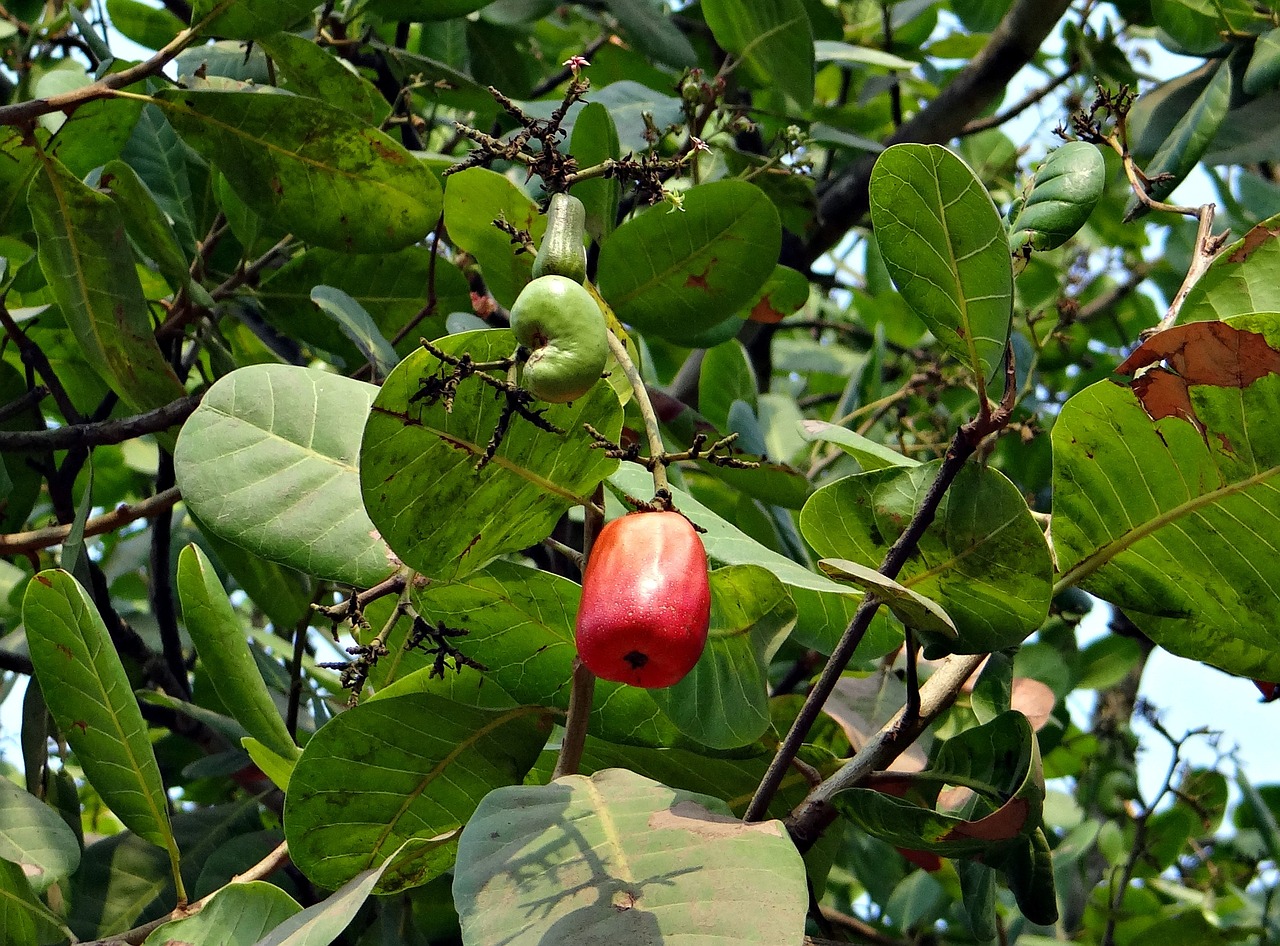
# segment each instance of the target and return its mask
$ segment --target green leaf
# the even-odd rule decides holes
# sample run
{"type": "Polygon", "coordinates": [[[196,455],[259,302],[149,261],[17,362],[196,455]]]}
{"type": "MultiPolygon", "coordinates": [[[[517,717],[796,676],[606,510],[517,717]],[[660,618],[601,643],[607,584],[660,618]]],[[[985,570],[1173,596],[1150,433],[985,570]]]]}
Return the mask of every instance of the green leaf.
{"type": "Polygon", "coordinates": [[[887,149],[876,162],[870,180],[870,212],[885,265],[903,298],[951,354],[960,359],[982,383],[989,382],[1002,363],[1011,320],[1013,278],[1004,226],[985,188],[964,162],[941,145],[900,144],[887,149]]]}
{"type": "MultiPolygon", "coordinates": [[[[683,490],[672,488],[675,505],[697,525],[707,530],[702,537],[709,559],[718,564],[757,564],[769,570],[787,587],[798,610],[797,625],[792,637],[798,644],[830,653],[857,607],[862,595],[758,543],[683,490]]],[[[879,622],[872,625],[855,655],[855,661],[882,655],[901,642],[901,634],[888,626],[887,622],[879,622]]],[[[653,487],[648,472],[632,464],[624,464],[609,478],[609,484],[622,495],[642,496],[653,487]]]]}
{"type": "MultiPolygon", "coordinates": [[[[330,319],[317,319],[310,292],[318,285],[328,286],[350,295],[371,315],[381,335],[391,339],[422,310],[427,300],[433,253],[428,247],[414,246],[389,254],[346,254],[316,247],[296,256],[266,279],[256,295],[272,325],[288,336],[295,337],[339,357],[354,368],[360,354],[347,335],[330,319]]],[[[451,262],[437,258],[435,264],[436,313],[471,310],[469,285],[461,271],[451,262]]],[[[419,323],[419,329],[399,344],[402,354],[417,344],[419,334],[440,335],[438,315],[419,323]]]]}
{"type": "Polygon", "coordinates": [[[294,25],[314,11],[313,0],[232,0],[196,0],[192,5],[192,25],[199,28],[202,33],[223,38],[252,40],[267,36],[287,27],[294,25]],[[206,22],[206,17],[216,13],[211,21],[206,22]]]}
{"type": "Polygon", "coordinates": [[[1280,417],[1280,315],[1259,315],[1177,326],[1148,340],[1120,368],[1128,374],[1153,365],[1127,385],[1101,381],[1074,396],[1064,406],[1052,432],[1054,515],[1052,531],[1063,587],[1077,585],[1126,610],[1143,631],[1168,650],[1250,678],[1280,679],[1280,658],[1274,645],[1274,630],[1280,619],[1280,550],[1272,524],[1280,515],[1280,428],[1256,419],[1280,417]]]}
{"type": "Polygon", "coordinates": [[[365,359],[373,365],[376,378],[386,377],[399,361],[399,356],[389,342],[382,334],[369,314],[359,302],[340,289],[321,285],[311,289],[311,298],[321,311],[335,321],[365,359]]]}
{"type": "Polygon", "coordinates": [[[775,0],[769,3],[760,3],[749,0],[703,0],[702,12],[720,47],[740,60],[757,86],[764,89],[776,89],[789,99],[793,106],[804,109],[812,105],[814,88],[814,43],[808,16],[802,0],[775,0]]]}
{"type": "Polygon", "coordinates": [[[284,825],[292,860],[315,884],[334,888],[387,859],[407,840],[416,841],[386,868],[377,888],[385,893],[421,884],[443,873],[451,865],[457,832],[493,788],[520,782],[534,762],[550,731],[550,715],[540,707],[522,707],[505,711],[489,711],[450,702],[424,693],[364,703],[335,717],[311,738],[290,779],[284,825]]]}
{"type": "Polygon", "coordinates": [[[400,853],[413,849],[415,842],[409,840],[379,866],[362,871],[327,898],[305,909],[279,926],[269,935],[260,940],[255,946],[329,946],[351,922],[374,890],[387,868],[399,862],[400,853]]]}
{"type": "MultiPolygon", "coordinates": [[[[607,108],[597,101],[586,105],[578,114],[574,123],[570,149],[580,168],[592,167],[606,160],[621,158],[621,148],[617,130],[607,108]]],[[[615,178],[602,177],[579,182],[569,192],[583,202],[586,210],[586,230],[596,242],[601,243],[615,230],[622,183],[615,178]]]]}
{"type": "Polygon", "coordinates": [[[517,253],[510,237],[494,225],[495,220],[504,219],[514,227],[528,231],[535,245],[539,245],[546,226],[546,220],[535,203],[503,175],[484,168],[469,168],[448,178],[444,199],[445,222],[452,242],[476,258],[484,274],[486,286],[500,304],[510,307],[525,284],[530,280],[533,254],[517,253]]]}
{"type": "Polygon", "coordinates": [[[1165,31],[1176,47],[1173,51],[1189,55],[1209,55],[1221,50],[1226,41],[1222,34],[1244,26],[1254,15],[1251,5],[1245,0],[1151,0],[1151,12],[1158,26],[1165,31]]]}
{"type": "Polygon", "coordinates": [[[698,412],[718,431],[728,430],[730,408],[734,401],[743,401],[754,412],[757,406],[757,387],[754,372],[744,347],[736,339],[708,349],[703,359],[698,384],[698,412]]]}
{"type": "Polygon", "coordinates": [[[721,800],[671,789],[620,768],[585,776],[569,776],[547,785],[504,788],[487,796],[461,835],[453,892],[461,919],[464,942],[520,945],[544,942],[678,942],[692,946],[792,943],[801,940],[808,897],[803,862],[778,822],[744,824],[733,818],[721,800]]]}
{"type": "Polygon", "coordinates": [[[364,6],[368,11],[381,14],[389,19],[417,22],[426,22],[439,21],[467,15],[487,5],[493,0],[369,0],[364,6]]]}
{"type": "Polygon", "coordinates": [[[697,53],[684,33],[671,19],[670,12],[664,5],[653,0],[607,0],[606,6],[618,21],[625,36],[648,57],[678,70],[694,66],[697,62],[697,53]]]}
{"type": "Polygon", "coordinates": [[[127,405],[139,412],[166,405],[186,393],[155,342],[148,310],[119,213],[112,200],[82,183],[57,160],[44,158],[44,174],[31,183],[28,200],[39,241],[39,262],[56,300],[86,359],[127,405]]]}
{"type": "Polygon", "coordinates": [[[724,180],[686,190],[682,210],[654,208],[622,225],[601,248],[598,283],[602,295],[622,321],[675,342],[686,342],[725,320],[751,301],[772,272],[780,249],[781,229],[776,210],[761,190],[743,181],[724,180]]]}
{"type": "Polygon", "coordinates": [[[1280,27],[1264,33],[1256,42],[1243,78],[1243,90],[1247,95],[1258,96],[1274,89],[1280,82],[1280,27]]]}
{"type": "Polygon", "coordinates": [[[780,321],[802,309],[809,302],[810,288],[808,280],[802,273],[787,266],[778,265],[746,309],[747,318],[753,321],[770,324],[780,321]]]}
{"type": "Polygon", "coordinates": [[[218,696],[236,721],[271,751],[288,759],[297,758],[300,753],[271,699],[246,639],[244,630],[208,558],[194,543],[183,549],[178,558],[177,585],[185,625],[218,696]]]}
{"type": "Polygon", "coordinates": [[[880,49],[831,40],[819,40],[814,43],[816,63],[834,62],[883,69],[910,71],[919,64],[880,49]]]}
{"type": "Polygon", "coordinates": [[[151,7],[137,0],[106,0],[106,9],[112,28],[128,39],[147,49],[157,50],[171,42],[187,25],[167,9],[151,7]]]}
{"type": "Polygon", "coordinates": [[[309,39],[290,33],[280,32],[260,39],[259,43],[274,62],[284,90],[338,106],[350,113],[366,125],[380,126],[390,113],[391,106],[374,85],[341,60],[309,39]]]}
{"type": "Polygon", "coordinates": [[[302,239],[323,247],[350,252],[393,251],[422,240],[435,227],[441,211],[441,190],[438,180],[424,164],[387,135],[334,106],[289,95],[269,92],[231,92],[165,89],[155,95],[169,120],[190,145],[215,162],[240,198],[262,216],[302,239]]]}
{"type": "MultiPolygon", "coordinates": [[[[481,567],[498,554],[517,551],[548,536],[563,513],[572,505],[585,503],[594,487],[618,465],[593,446],[582,425],[587,422],[608,437],[617,437],[622,419],[617,399],[608,385],[598,384],[572,405],[550,405],[542,416],[565,433],[551,434],[516,415],[492,460],[477,472],[477,465],[491,439],[504,406],[491,387],[472,377],[459,385],[449,410],[441,400],[429,405],[416,397],[424,380],[439,372],[440,361],[424,349],[417,349],[393,371],[379,391],[368,420],[361,450],[360,474],[365,504],[382,537],[405,564],[432,578],[450,579],[481,567]]],[[[491,330],[448,336],[436,342],[441,351],[456,356],[466,353],[477,363],[508,357],[517,347],[508,330],[491,330]]]]}
{"type": "Polygon", "coordinates": [[[957,629],[943,608],[936,602],[883,575],[873,568],[843,559],[824,559],[819,562],[819,569],[836,580],[847,581],[879,596],[902,623],[908,627],[930,634],[954,639],[958,637],[957,629]]]}
{"type": "MultiPolygon", "coordinates": [[[[971,464],[961,470],[940,504],[935,520],[921,538],[918,549],[896,578],[901,584],[937,602],[951,618],[960,635],[957,642],[925,633],[932,652],[989,653],[1022,641],[1043,622],[1048,613],[1051,568],[1047,543],[1016,486],[995,469],[971,464]]],[[[920,466],[888,468],[843,478],[818,490],[802,510],[799,524],[805,537],[822,557],[848,559],[875,568],[908,524],[944,461],[936,460],[920,466]]]]}
{"type": "Polygon", "coordinates": [[[164,924],[152,932],[142,946],[168,946],[175,943],[217,943],[221,946],[255,946],[271,931],[301,911],[300,905],[281,888],[262,881],[231,883],[219,890],[197,915],[164,924]]]}
{"type": "Polygon", "coordinates": [[[1238,315],[1280,312],[1280,282],[1273,277],[1280,264],[1280,214],[1255,226],[1241,238],[1223,249],[1200,279],[1192,286],[1179,313],[1179,322],[1226,319],[1238,315]]]}
{"type": "Polygon", "coordinates": [[[246,736],[241,739],[241,744],[253,762],[281,792],[286,790],[294,767],[296,763],[295,759],[276,754],[251,736],[246,736]]]}
{"type": "MultiPolygon", "coordinates": [[[[1220,60],[1211,78],[1190,109],[1180,119],[1143,171],[1151,181],[1149,191],[1152,198],[1162,200],[1170,194],[1200,160],[1211,144],[1230,106],[1233,82],[1231,64],[1226,60],[1220,60]]],[[[1136,196],[1131,198],[1126,209],[1126,216],[1132,217],[1140,210],[1136,196]]]]}
{"type": "Polygon", "coordinates": [[[812,442],[827,442],[835,444],[856,460],[864,471],[869,471],[897,467],[917,466],[919,462],[845,427],[821,421],[807,419],[802,422],[800,430],[805,439],[812,442]]]}
{"type": "Polygon", "coordinates": [[[363,426],[377,387],[329,373],[279,365],[256,365],[242,368],[218,380],[181,430],[174,457],[176,476],[185,500],[204,526],[222,538],[267,559],[296,568],[321,579],[369,588],[395,570],[360,501],[356,464],[363,426]]]}
{"type": "Polygon", "coordinates": [[[112,641],[91,598],[67,572],[48,569],[37,574],[28,585],[23,602],[23,618],[32,660],[49,710],[89,780],[104,801],[130,830],[168,852],[171,866],[176,876],[179,856],[170,823],[166,796],[144,721],[112,641]]]}
{"type": "MultiPolygon", "coordinates": [[[[571,677],[575,657],[574,630],[581,589],[577,583],[550,573],[499,561],[461,580],[430,585],[413,593],[414,608],[430,623],[443,621],[447,626],[466,630],[468,634],[449,640],[462,653],[487,667],[484,676],[521,705],[540,705],[567,710],[570,693],[566,683],[571,677]]],[[[655,703],[654,692],[599,679],[588,727],[590,732],[611,742],[631,745],[670,746],[680,741],[680,733],[655,703]]]]}
{"type": "Polygon", "coordinates": [[[0,777],[0,858],[29,868],[27,878],[37,890],[44,890],[52,883],[69,875],[76,869],[80,859],[80,847],[74,832],[54,809],[6,779],[0,777]]]}
{"type": "Polygon", "coordinates": [[[655,703],[687,736],[704,745],[721,750],[749,745],[769,730],[771,719],[768,702],[768,667],[795,624],[796,608],[781,581],[757,565],[737,565],[711,571],[712,613],[706,649],[692,671],[673,687],[651,691],[655,703]]]}
{"type": "Polygon", "coordinates": [[[19,865],[0,859],[0,935],[7,946],[43,946],[43,944],[65,942],[68,938],[67,931],[56,915],[39,899],[19,865]]]}
{"type": "Polygon", "coordinates": [[[1010,225],[1010,245],[1016,249],[1028,241],[1035,250],[1047,250],[1061,246],[1085,224],[1105,189],[1106,166],[1097,146],[1074,140],[1057,148],[1037,170],[1030,193],[1020,205],[1010,225]]]}

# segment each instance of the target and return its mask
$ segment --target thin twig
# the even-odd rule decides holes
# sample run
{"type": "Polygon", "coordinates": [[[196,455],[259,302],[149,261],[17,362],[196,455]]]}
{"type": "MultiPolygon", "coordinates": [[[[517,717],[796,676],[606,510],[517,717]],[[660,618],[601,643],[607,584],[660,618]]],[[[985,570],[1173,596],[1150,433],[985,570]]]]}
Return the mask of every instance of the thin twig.
{"type": "Polygon", "coordinates": [[[960,137],[971,135],[1003,124],[1013,119],[1027,109],[1041,101],[1076,74],[1079,65],[1073,63],[1067,70],[1052,79],[1046,84],[1030,92],[1010,107],[991,116],[970,121],[959,132],[960,137]]]}
{"type": "Polygon", "coordinates": [[[74,405],[53,369],[47,357],[37,344],[36,345],[12,317],[2,299],[0,299],[0,324],[18,348],[23,363],[29,366],[40,376],[67,423],[76,424],[83,421],[83,417],[74,405]]]}
{"type": "MultiPolygon", "coordinates": [[[[83,533],[87,537],[106,533],[132,522],[153,517],[173,507],[181,498],[180,489],[173,487],[137,503],[120,505],[110,512],[88,519],[83,533]]],[[[31,531],[0,535],[0,557],[33,552],[62,543],[70,533],[72,525],[64,524],[31,531]]]]}
{"type": "MultiPolygon", "coordinates": [[[[664,452],[664,445],[659,427],[658,420],[644,382],[626,350],[625,344],[610,331],[605,331],[611,351],[632,387],[634,397],[642,418],[650,448],[650,457],[660,457],[664,452]]],[[[664,464],[657,463],[651,471],[656,495],[669,496],[669,488],[664,464]]]]}
{"type": "Polygon", "coordinates": [[[98,81],[61,94],[24,101],[0,108],[0,125],[16,125],[28,123],[42,115],[60,112],[70,115],[78,107],[89,102],[110,96],[116,91],[141,80],[160,73],[163,67],[203,34],[204,26],[220,15],[235,0],[222,0],[203,20],[180,33],[170,42],[149,59],[119,72],[110,74],[98,81]]]}

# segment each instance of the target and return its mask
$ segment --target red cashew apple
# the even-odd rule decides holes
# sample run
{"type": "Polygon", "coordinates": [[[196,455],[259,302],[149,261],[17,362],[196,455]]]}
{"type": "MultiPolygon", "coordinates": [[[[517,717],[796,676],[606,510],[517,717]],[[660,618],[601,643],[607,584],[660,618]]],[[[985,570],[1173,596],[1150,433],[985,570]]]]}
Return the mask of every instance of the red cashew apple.
{"type": "Polygon", "coordinates": [[[606,524],[596,540],[585,572],[575,635],[579,654],[586,667],[600,678],[646,688],[663,688],[677,683],[691,671],[703,652],[707,638],[711,602],[706,554],[701,540],[689,521],[676,512],[634,512],[606,524]]]}

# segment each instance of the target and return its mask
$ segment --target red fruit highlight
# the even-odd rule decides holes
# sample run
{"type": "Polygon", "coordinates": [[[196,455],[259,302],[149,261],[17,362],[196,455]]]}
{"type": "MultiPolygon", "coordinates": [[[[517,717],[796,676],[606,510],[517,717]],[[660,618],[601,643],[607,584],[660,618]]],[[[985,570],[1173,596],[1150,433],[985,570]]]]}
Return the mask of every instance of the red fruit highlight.
{"type": "Polygon", "coordinates": [[[706,645],[711,603],[705,548],[693,527],[680,513],[664,512],[635,512],[607,523],[596,539],[584,578],[575,634],[579,655],[588,669],[603,679],[646,688],[663,688],[677,683],[691,671],[706,645]]]}

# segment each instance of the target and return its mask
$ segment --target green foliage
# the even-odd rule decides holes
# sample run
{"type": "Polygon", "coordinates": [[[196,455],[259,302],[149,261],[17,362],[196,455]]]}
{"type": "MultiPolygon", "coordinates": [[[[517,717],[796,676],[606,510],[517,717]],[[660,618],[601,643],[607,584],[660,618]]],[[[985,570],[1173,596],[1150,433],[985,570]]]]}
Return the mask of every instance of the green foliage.
{"type": "Polygon", "coordinates": [[[1174,732],[1134,690],[1155,647],[1255,680],[1225,681],[1251,696],[1278,683],[1280,464],[1280,178],[1276,174],[1280,5],[1239,0],[1115,0],[1079,18],[1033,0],[910,2],[551,0],[47,4],[13,0],[0,19],[0,705],[7,741],[0,783],[0,942],[31,946],[104,941],[320,946],[831,942],[841,927],[876,943],[1128,945],[1277,940],[1280,786],[1256,784],[1227,744],[1192,768],[1201,733],[1174,732]],[[708,643],[688,676],[664,690],[593,681],[574,651],[582,569],[603,522],[650,503],[688,517],[711,562],[708,643]],[[600,343],[572,385],[542,385],[537,350],[581,332],[600,343]],[[548,255],[579,292],[576,306],[511,311],[548,255]],[[545,212],[568,192],[586,211],[549,228],[545,212]],[[125,63],[121,36],[159,53],[125,63]],[[1175,761],[1152,785],[1152,755],[1175,761]]]}

